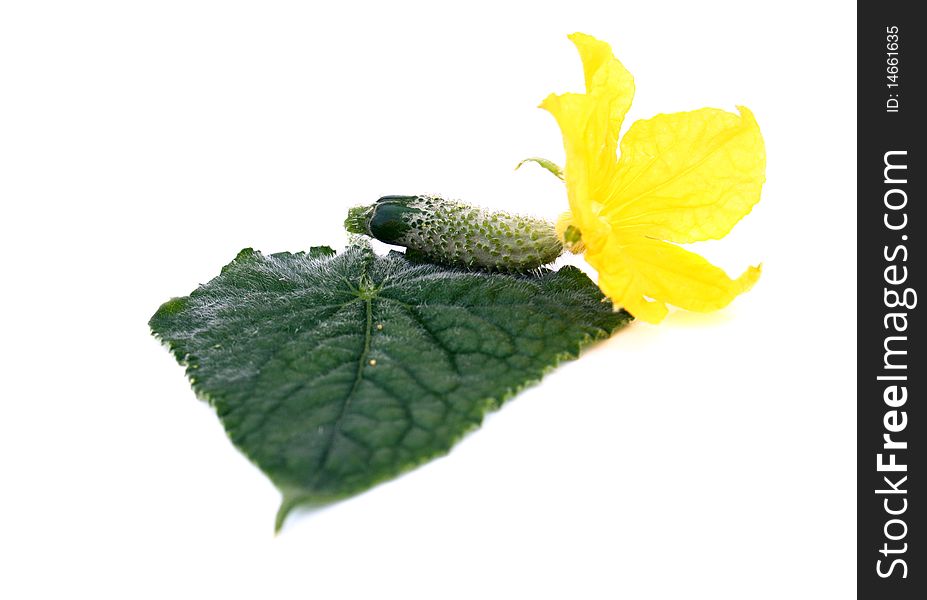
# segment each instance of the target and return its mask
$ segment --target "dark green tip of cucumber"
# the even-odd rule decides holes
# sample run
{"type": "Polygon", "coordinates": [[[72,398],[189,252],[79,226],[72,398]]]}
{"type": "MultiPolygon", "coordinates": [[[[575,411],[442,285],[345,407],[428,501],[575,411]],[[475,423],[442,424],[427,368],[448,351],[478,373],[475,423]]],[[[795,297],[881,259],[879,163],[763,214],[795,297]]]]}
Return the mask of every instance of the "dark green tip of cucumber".
{"type": "Polygon", "coordinates": [[[373,205],[367,224],[368,233],[377,239],[386,243],[397,243],[410,228],[408,217],[421,212],[419,209],[408,206],[407,202],[416,199],[412,197],[383,197],[373,205]]]}
{"type": "Polygon", "coordinates": [[[419,196],[383,196],[375,203],[368,206],[360,206],[351,208],[344,224],[347,231],[351,233],[368,235],[386,243],[393,243],[398,241],[410,228],[407,216],[421,212],[418,208],[409,205],[419,200],[419,196]]]}

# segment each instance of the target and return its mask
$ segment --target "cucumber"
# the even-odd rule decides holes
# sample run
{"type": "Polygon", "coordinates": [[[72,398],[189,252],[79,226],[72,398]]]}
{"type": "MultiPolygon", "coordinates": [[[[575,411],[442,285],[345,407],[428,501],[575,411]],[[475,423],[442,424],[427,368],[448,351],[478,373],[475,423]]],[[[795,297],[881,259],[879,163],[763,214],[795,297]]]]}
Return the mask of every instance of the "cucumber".
{"type": "Polygon", "coordinates": [[[563,247],[556,234],[554,225],[541,219],[515,215],[506,212],[489,210],[436,196],[421,195],[417,196],[384,196],[372,205],[351,208],[344,225],[349,232],[367,235],[386,243],[407,247],[407,254],[432,262],[445,265],[505,272],[526,272],[552,262],[563,252],[563,247]]]}

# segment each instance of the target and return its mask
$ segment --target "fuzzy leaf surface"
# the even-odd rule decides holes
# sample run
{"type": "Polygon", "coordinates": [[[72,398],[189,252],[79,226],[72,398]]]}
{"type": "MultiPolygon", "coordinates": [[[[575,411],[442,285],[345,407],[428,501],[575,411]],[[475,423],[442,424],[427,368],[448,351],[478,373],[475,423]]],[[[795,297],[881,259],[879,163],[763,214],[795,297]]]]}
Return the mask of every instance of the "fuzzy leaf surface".
{"type": "Polygon", "coordinates": [[[149,322],[152,329],[185,368],[194,390],[214,407],[232,442],[274,482],[284,495],[277,527],[295,505],[321,505],[357,493],[434,457],[445,454],[462,435],[480,424],[484,415],[563,360],[576,357],[583,346],[606,337],[632,319],[625,311],[614,311],[593,282],[573,266],[529,275],[492,274],[411,262],[398,253],[377,257],[366,243],[353,245],[340,255],[322,246],[305,253],[264,255],[246,248],[216,277],[187,296],[166,301],[149,322]]]}

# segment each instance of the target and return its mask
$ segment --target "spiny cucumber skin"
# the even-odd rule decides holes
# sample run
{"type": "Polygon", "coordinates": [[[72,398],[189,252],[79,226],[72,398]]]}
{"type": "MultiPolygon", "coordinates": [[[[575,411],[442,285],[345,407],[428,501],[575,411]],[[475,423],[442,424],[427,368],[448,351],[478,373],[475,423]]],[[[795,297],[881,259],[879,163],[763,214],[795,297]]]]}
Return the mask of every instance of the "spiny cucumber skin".
{"type": "Polygon", "coordinates": [[[445,265],[505,272],[525,272],[553,262],[562,253],[563,247],[556,234],[554,225],[541,219],[516,215],[500,211],[492,211],[456,201],[424,195],[420,196],[385,196],[369,207],[359,207],[352,209],[345,224],[349,231],[368,235],[386,243],[404,246],[426,260],[445,265]]]}

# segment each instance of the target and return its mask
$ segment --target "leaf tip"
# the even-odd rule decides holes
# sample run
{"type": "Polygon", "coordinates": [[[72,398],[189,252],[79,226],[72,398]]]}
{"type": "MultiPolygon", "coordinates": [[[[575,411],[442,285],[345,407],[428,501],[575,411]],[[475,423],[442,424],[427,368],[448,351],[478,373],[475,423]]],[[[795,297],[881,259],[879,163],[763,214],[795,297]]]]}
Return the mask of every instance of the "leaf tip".
{"type": "Polygon", "coordinates": [[[254,255],[255,253],[254,249],[250,247],[241,250],[236,256],[235,260],[238,260],[248,258],[254,255]]]}
{"type": "Polygon", "coordinates": [[[298,498],[284,494],[282,501],[275,517],[274,532],[275,536],[279,534],[289,514],[298,503],[298,498]]]}
{"type": "Polygon", "coordinates": [[[153,336],[159,337],[161,332],[161,326],[164,320],[183,311],[187,308],[189,301],[189,297],[175,297],[163,303],[149,320],[148,325],[153,336]]]}
{"type": "Polygon", "coordinates": [[[309,258],[329,258],[334,257],[337,253],[334,249],[326,245],[320,246],[311,246],[309,252],[309,258]]]}

